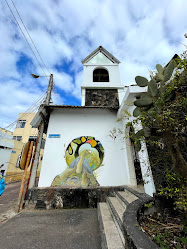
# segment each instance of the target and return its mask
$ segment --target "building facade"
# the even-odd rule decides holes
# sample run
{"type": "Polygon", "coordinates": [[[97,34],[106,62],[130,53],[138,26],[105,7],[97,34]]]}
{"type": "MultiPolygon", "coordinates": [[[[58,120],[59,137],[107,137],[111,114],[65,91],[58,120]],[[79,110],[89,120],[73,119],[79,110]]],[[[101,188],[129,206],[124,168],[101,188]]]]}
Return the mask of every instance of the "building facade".
{"type": "MultiPolygon", "coordinates": [[[[12,151],[11,153],[7,171],[7,175],[5,179],[7,183],[8,182],[17,181],[22,179],[23,174],[23,170],[20,169],[17,163],[18,158],[21,153],[23,147],[26,142],[30,141],[34,141],[35,144],[38,132],[38,129],[34,128],[31,127],[30,123],[36,114],[37,113],[20,113],[18,119],[15,130],[14,131],[12,135],[12,143],[15,145],[12,147],[12,151]]],[[[43,139],[42,148],[40,154],[39,164],[37,172],[38,177],[40,173],[41,163],[43,156],[43,151],[45,140],[45,136],[43,139]]],[[[29,166],[27,174],[27,178],[29,176],[30,168],[29,166]]]]}
{"type": "MultiPolygon", "coordinates": [[[[39,187],[59,186],[66,187],[70,187],[109,186],[113,186],[128,185],[133,186],[137,185],[136,169],[135,168],[133,154],[129,137],[129,131],[126,126],[127,122],[134,119],[132,115],[128,116],[124,115],[126,112],[132,113],[134,100],[143,89],[126,87],[120,83],[119,65],[120,61],[107,51],[107,50],[100,46],[82,61],[84,70],[83,73],[83,84],[81,85],[82,99],[82,106],[63,106],[51,105],[46,107],[46,111],[50,114],[49,119],[46,142],[39,183],[39,187]]],[[[145,192],[151,195],[155,192],[154,184],[150,168],[146,147],[142,144],[143,149],[138,155],[140,163],[145,192]]]]}
{"type": "Polygon", "coordinates": [[[0,171],[5,177],[8,167],[8,166],[10,159],[12,151],[12,149],[14,146],[14,144],[12,140],[13,136],[13,134],[12,132],[2,128],[0,128],[0,171]]]}

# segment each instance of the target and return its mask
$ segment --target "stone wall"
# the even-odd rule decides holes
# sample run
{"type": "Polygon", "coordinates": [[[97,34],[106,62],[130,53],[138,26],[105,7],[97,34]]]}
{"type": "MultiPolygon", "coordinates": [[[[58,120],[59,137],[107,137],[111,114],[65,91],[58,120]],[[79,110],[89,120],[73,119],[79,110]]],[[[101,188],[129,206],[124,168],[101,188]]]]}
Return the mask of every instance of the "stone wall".
{"type": "Polygon", "coordinates": [[[83,188],[71,188],[73,189],[67,188],[58,187],[40,188],[33,188],[28,190],[25,202],[25,209],[51,209],[74,208],[97,208],[97,202],[105,202],[107,196],[114,196],[114,191],[123,191],[125,187],[121,186],[117,187],[105,187],[83,188]]]}
{"type": "Polygon", "coordinates": [[[88,106],[107,106],[118,107],[119,105],[118,94],[116,89],[86,89],[86,94],[85,105],[88,106]]]}

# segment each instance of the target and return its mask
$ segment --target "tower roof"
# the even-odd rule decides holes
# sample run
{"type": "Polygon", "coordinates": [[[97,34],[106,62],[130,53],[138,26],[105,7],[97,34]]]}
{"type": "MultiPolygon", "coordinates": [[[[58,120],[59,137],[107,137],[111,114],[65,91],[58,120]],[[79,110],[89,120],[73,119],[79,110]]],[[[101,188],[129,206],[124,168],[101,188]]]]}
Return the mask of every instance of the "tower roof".
{"type": "Polygon", "coordinates": [[[88,62],[95,56],[99,53],[101,53],[108,58],[111,62],[119,64],[121,62],[116,58],[104,48],[101,46],[100,46],[91,53],[84,59],[82,60],[82,64],[84,64],[88,62]]]}

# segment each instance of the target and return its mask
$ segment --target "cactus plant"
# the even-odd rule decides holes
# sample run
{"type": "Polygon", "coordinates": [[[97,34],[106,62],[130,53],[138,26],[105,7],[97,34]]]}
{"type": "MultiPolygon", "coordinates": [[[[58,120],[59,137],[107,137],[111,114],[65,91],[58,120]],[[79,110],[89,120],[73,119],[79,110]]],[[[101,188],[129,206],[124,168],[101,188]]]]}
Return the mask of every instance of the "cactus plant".
{"type": "Polygon", "coordinates": [[[148,80],[144,77],[140,76],[136,76],[135,79],[136,82],[138,86],[143,87],[147,86],[148,82],[148,80]]]}
{"type": "Polygon", "coordinates": [[[163,73],[164,68],[159,64],[157,64],[156,67],[157,71],[161,74],[163,73]]]}
{"type": "Polygon", "coordinates": [[[134,105],[138,107],[145,107],[150,106],[153,102],[152,98],[147,94],[145,93],[141,95],[140,99],[139,99],[135,101],[134,100],[134,105]]]}
{"type": "Polygon", "coordinates": [[[158,72],[157,74],[156,72],[155,79],[157,83],[161,81],[164,81],[164,75],[158,72]]]}
{"type": "Polygon", "coordinates": [[[136,107],[133,112],[133,116],[136,117],[138,117],[140,114],[141,109],[138,107],[136,107]]]}
{"type": "Polygon", "coordinates": [[[175,67],[175,63],[173,59],[166,68],[163,74],[164,74],[164,80],[165,82],[169,80],[171,78],[173,71],[175,67]]]}
{"type": "Polygon", "coordinates": [[[148,107],[148,110],[154,102],[155,98],[157,98],[162,94],[165,92],[165,83],[171,78],[173,71],[175,67],[175,61],[173,60],[171,60],[169,64],[164,68],[159,64],[156,65],[157,72],[154,78],[149,81],[144,77],[140,76],[136,76],[135,79],[136,82],[138,86],[143,87],[148,86],[148,88],[147,93],[142,93],[140,99],[134,101],[134,105],[137,106],[134,111],[133,113],[134,117],[137,117],[140,113],[142,107],[148,107]]]}
{"type": "Polygon", "coordinates": [[[151,97],[156,97],[158,94],[158,88],[155,80],[153,78],[148,84],[148,92],[151,97]]]}

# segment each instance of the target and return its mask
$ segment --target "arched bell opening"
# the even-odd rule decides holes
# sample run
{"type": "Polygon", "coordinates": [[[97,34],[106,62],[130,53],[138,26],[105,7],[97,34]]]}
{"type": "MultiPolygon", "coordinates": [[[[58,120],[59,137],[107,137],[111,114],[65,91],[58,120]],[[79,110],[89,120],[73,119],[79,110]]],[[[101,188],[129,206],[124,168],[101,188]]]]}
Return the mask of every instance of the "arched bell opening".
{"type": "Polygon", "coordinates": [[[93,73],[93,82],[109,82],[109,74],[107,70],[103,68],[98,68],[94,70],[93,73]]]}

